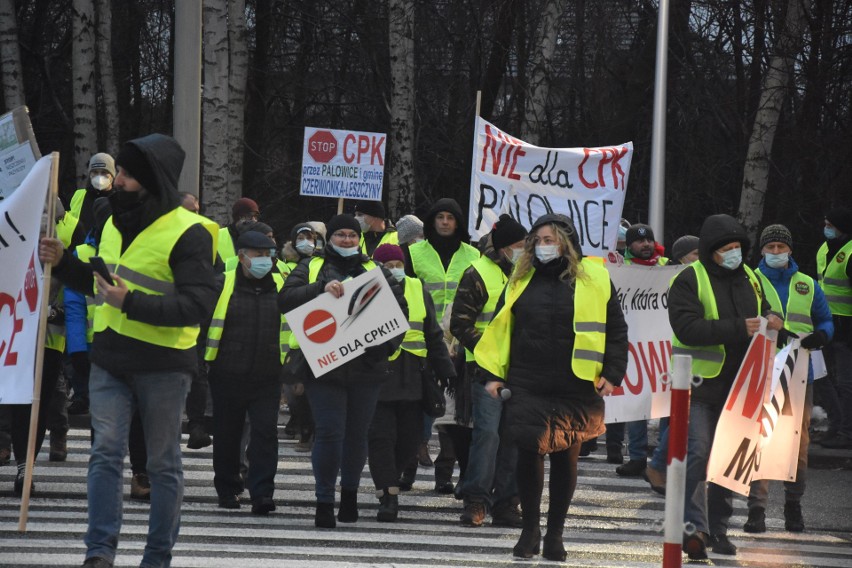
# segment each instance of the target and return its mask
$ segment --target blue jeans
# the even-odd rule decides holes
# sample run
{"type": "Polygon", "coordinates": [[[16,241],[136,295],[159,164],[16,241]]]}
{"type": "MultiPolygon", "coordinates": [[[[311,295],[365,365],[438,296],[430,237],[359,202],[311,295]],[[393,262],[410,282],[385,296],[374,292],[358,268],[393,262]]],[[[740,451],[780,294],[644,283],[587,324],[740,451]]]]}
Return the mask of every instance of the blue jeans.
{"type": "Polygon", "coordinates": [[[647,420],[639,420],[626,423],[626,432],[628,440],[628,453],[630,460],[647,460],[648,439],[647,420]]]}
{"type": "Polygon", "coordinates": [[[147,470],[151,485],[148,538],[140,567],[169,567],[171,560],[171,552],[179,533],[180,511],[184,491],[180,444],[182,410],[191,379],[190,372],[139,373],[119,378],[93,364],[90,376],[90,408],[93,439],[88,472],[88,529],[84,539],[87,549],[87,558],[98,556],[114,561],[122,519],[123,466],[128,447],[128,438],[132,416],[137,405],[141,417],[148,456],[147,470]]]}
{"type": "Polygon", "coordinates": [[[697,531],[713,535],[723,535],[727,533],[728,522],[733,511],[732,492],[713,483],[707,484],[706,475],[710,452],[721,410],[698,402],[691,402],[690,409],[688,440],[684,522],[693,522],[697,531]]]}
{"type": "Polygon", "coordinates": [[[339,472],[341,488],[348,491],[358,490],[361,475],[367,459],[369,429],[378,400],[381,383],[360,382],[345,384],[318,379],[305,382],[305,392],[309,400],[315,423],[315,436],[312,454],[312,466],[316,485],[315,492],[318,503],[334,503],[336,482],[339,472]]]}
{"type": "Polygon", "coordinates": [[[518,455],[516,446],[508,441],[508,437],[499,435],[503,405],[503,399],[492,397],[478,381],[473,381],[471,385],[473,426],[472,437],[469,452],[469,461],[462,488],[462,492],[466,503],[473,502],[486,503],[491,509],[494,504],[506,503],[517,496],[516,468],[518,455]]]}
{"type": "Polygon", "coordinates": [[[668,457],[669,427],[669,418],[664,418],[660,420],[659,427],[658,443],[650,459],[650,467],[659,471],[665,471],[667,467],[668,457]]]}

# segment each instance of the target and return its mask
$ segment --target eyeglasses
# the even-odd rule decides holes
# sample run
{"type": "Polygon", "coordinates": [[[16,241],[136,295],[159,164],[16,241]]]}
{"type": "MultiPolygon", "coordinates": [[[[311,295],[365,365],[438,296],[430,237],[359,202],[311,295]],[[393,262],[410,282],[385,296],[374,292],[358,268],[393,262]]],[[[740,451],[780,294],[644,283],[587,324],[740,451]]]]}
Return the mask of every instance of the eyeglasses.
{"type": "Polygon", "coordinates": [[[355,240],[359,239],[358,233],[352,232],[336,232],[332,234],[332,237],[336,238],[340,240],[344,240],[348,239],[355,240]]]}

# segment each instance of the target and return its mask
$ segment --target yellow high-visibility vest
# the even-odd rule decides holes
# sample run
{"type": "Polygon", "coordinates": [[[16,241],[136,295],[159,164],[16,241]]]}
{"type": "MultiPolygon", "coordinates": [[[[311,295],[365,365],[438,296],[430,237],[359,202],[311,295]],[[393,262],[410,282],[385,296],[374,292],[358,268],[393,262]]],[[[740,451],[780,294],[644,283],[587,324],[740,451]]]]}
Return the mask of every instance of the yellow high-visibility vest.
{"type": "Polygon", "coordinates": [[[830,311],[833,315],[852,316],[852,286],[847,274],[847,269],[852,251],[852,241],[845,244],[834,256],[830,262],[827,257],[828,251],[828,243],[823,243],[817,254],[817,260],[818,278],[821,282],[830,311]]]}
{"type": "MultiPolygon", "coordinates": [[[[582,271],[575,281],[574,306],[574,320],[573,325],[575,336],[572,358],[572,371],[579,378],[594,382],[599,378],[603,367],[606,339],[607,305],[611,295],[611,286],[608,271],[596,262],[585,258],[581,260],[582,271]]],[[[514,315],[511,309],[531,280],[536,269],[532,268],[521,279],[509,284],[505,294],[505,303],[485,330],[474,351],[477,365],[496,376],[506,380],[510,363],[511,339],[514,326],[514,315]]]]}
{"type": "MultiPolygon", "coordinates": [[[[508,279],[500,266],[487,256],[482,256],[472,263],[471,267],[477,271],[482,279],[485,285],[488,298],[480,313],[479,313],[475,322],[476,329],[483,333],[494,316],[494,311],[508,279]]],[[[466,361],[470,362],[475,361],[474,353],[465,348],[465,355],[466,361]]]]}
{"type": "Polygon", "coordinates": [[[70,204],[70,211],[77,219],[81,218],[82,208],[85,198],[87,190],[84,188],[75,191],[71,199],[70,204]]]}
{"type": "MultiPolygon", "coordinates": [[[[376,247],[380,246],[384,244],[392,244],[397,245],[399,244],[398,237],[398,233],[395,231],[391,231],[389,232],[385,232],[376,247]]],[[[360,245],[361,251],[364,255],[371,256],[367,251],[366,242],[365,237],[363,232],[360,238],[360,245]]]]}
{"type": "Polygon", "coordinates": [[[422,280],[434,303],[438,321],[442,320],[446,307],[452,305],[459,282],[464,272],[481,255],[477,249],[465,243],[461,243],[459,248],[454,254],[446,271],[444,269],[440,256],[428,241],[424,240],[409,246],[413,272],[422,280]]]}
{"type": "Polygon", "coordinates": [[[406,276],[404,294],[408,307],[409,313],[408,318],[409,328],[404,335],[402,343],[395,353],[388,359],[392,361],[399,357],[402,349],[416,356],[423,358],[427,357],[427,348],[425,340],[424,325],[426,314],[426,309],[422,283],[419,279],[406,276]]]}
{"type": "Polygon", "coordinates": [[[219,228],[217,249],[220,257],[225,264],[225,270],[233,270],[236,266],[237,260],[231,260],[237,258],[237,253],[235,249],[235,245],[227,226],[219,228]]]}
{"type": "MultiPolygon", "coordinates": [[[[169,265],[169,257],[177,241],[192,225],[201,224],[210,232],[213,241],[211,260],[215,258],[218,235],[218,225],[207,219],[178,206],[160,217],[143,230],[122,254],[122,237],[110,218],[104,228],[99,249],[100,254],[109,269],[124,280],[129,290],[157,296],[176,294],[173,274],[169,265]]],[[[104,303],[95,308],[93,327],[95,334],[109,328],[119,334],[152,344],[182,350],[195,347],[200,328],[198,324],[179,327],[157,326],[130,319],[119,309],[104,303]]]]}
{"type": "MultiPolygon", "coordinates": [[[[94,331],[93,326],[94,316],[96,305],[103,304],[103,299],[97,297],[97,292],[96,287],[94,291],[96,296],[84,295],[86,303],[87,318],[86,319],[86,335],[87,343],[91,344],[93,339],[94,331]]],[[[75,248],[78,258],[83,262],[88,263],[90,258],[97,253],[97,249],[90,244],[83,243],[75,248]]]]}
{"type": "Polygon", "coordinates": [[[780,297],[770,280],[757,268],[756,272],[762,283],[765,296],[772,310],[784,316],[784,328],[794,333],[810,333],[814,329],[811,314],[812,305],[814,297],[815,283],[812,278],[798,271],[793,274],[789,285],[788,296],[786,306],[782,306],[780,297]]]}
{"type": "MultiPolygon", "coordinates": [[[[692,373],[706,379],[718,376],[724,364],[726,353],[724,345],[698,346],[689,346],[681,342],[673,332],[672,339],[672,354],[692,355],[692,373]]],[[[710,280],[706,269],[700,260],[693,263],[679,273],[673,278],[672,282],[690,270],[695,271],[698,293],[698,298],[704,308],[704,320],[719,320],[718,309],[710,280]]],[[[744,265],[743,267],[756,295],[758,310],[754,317],[759,316],[762,311],[761,286],[759,279],[749,267],[744,265]]]]}
{"type": "MultiPolygon", "coordinates": [[[[226,271],[223,288],[214,311],[208,332],[204,360],[213,362],[217,357],[219,348],[224,329],[228,306],[235,287],[236,270],[226,271]]],[[[286,354],[289,350],[285,329],[285,319],[282,314],[280,317],[279,336],[280,361],[283,365],[286,354]]],[[[285,280],[279,273],[271,273],[279,292],[283,286],[285,280]]]]}

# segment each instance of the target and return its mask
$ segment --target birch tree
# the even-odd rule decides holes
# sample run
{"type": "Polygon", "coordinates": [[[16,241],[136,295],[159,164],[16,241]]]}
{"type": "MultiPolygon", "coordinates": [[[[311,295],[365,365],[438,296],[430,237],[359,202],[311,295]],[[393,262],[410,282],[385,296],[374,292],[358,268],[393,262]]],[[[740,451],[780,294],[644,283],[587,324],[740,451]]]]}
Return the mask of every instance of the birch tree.
{"type": "Polygon", "coordinates": [[[103,103],[103,116],[105,120],[105,128],[106,136],[104,150],[113,153],[118,152],[120,136],[117,92],[114,75],[111,50],[112,44],[112,10],[110,0],[96,0],[97,20],[97,36],[96,40],[98,69],[103,103]]]}
{"type": "Polygon", "coordinates": [[[762,82],[759,102],[748,144],[738,216],[738,220],[743,224],[752,244],[757,245],[758,230],[762,220],[770,170],[772,149],[785,98],[790,84],[795,58],[802,45],[802,33],[805,23],[802,4],[803,0],[785,0],[776,3],[778,18],[775,47],[762,82]],[[787,14],[782,21],[780,14],[787,14]]]}
{"type": "Polygon", "coordinates": [[[88,172],[88,162],[92,154],[97,151],[97,121],[95,79],[95,37],[94,4],[93,0],[73,0],[72,7],[72,86],[75,177],[79,185],[85,178],[88,172]]]}
{"type": "Polygon", "coordinates": [[[18,43],[18,34],[14,0],[0,0],[0,77],[2,77],[3,100],[7,111],[25,104],[25,100],[21,59],[18,43]]]}
{"type": "Polygon", "coordinates": [[[531,60],[532,66],[528,75],[528,92],[525,99],[524,114],[521,124],[521,139],[537,145],[542,130],[542,126],[546,120],[546,105],[550,89],[552,62],[556,47],[556,42],[559,30],[559,21],[565,9],[565,0],[544,0],[537,34],[534,34],[531,43],[531,60]]]}
{"type": "Polygon", "coordinates": [[[415,191],[415,180],[413,158],[413,135],[415,116],[414,69],[414,0],[389,0],[389,44],[391,79],[389,150],[389,173],[387,186],[389,210],[394,219],[411,211],[413,207],[415,191]]]}
{"type": "Polygon", "coordinates": [[[228,137],[219,141],[228,144],[228,153],[227,162],[229,170],[228,183],[228,195],[236,199],[242,195],[243,166],[246,94],[248,70],[248,56],[246,34],[245,0],[229,0],[228,29],[229,54],[228,69],[228,137]]]}

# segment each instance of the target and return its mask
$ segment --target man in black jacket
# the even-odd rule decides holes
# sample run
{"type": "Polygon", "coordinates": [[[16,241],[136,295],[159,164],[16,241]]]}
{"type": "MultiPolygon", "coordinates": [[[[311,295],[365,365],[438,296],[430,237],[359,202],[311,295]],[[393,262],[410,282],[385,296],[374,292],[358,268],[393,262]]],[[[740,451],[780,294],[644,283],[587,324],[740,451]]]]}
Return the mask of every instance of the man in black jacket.
{"type": "Polygon", "coordinates": [[[182,410],[192,374],[197,369],[196,344],[200,323],[208,320],[221,287],[213,268],[218,230],[215,224],[180,207],[177,184],[185,153],[173,138],[156,133],[125,143],[116,160],[118,172],[110,198],[113,214],[103,230],[99,253],[111,271],[112,283],[93,273],[92,267],[73,256],[55,239],[42,239],[39,251],[41,260],[55,266],[54,274],[68,286],[91,296],[96,284],[100,303],[94,314],[94,337],[91,351],[90,410],[94,435],[88,473],[89,527],[84,539],[87,547],[85,566],[101,568],[113,566],[121,523],[122,471],[133,408],[139,408],[145,434],[151,492],[148,540],[140,567],[168,566],[178,533],[183,486],[180,444],[182,410]]]}
{"type": "Polygon", "coordinates": [[[771,314],[757,277],[742,262],[742,251],[750,249],[744,228],[732,217],[722,214],[708,217],[701,228],[699,243],[699,260],[678,274],[672,283],[669,295],[669,319],[674,335],[672,342],[674,354],[689,354],[693,356],[693,374],[703,377],[703,382],[692,389],[688,440],[685,521],[694,524],[697,531],[684,540],[684,550],[691,559],[706,559],[706,548],[709,543],[714,553],[736,555],[736,548],[726,536],[729,519],[733,511],[731,491],[714,484],[706,485],[706,470],[717,423],[735,377],[753,336],[760,328],[760,315],[768,316],[770,329],[781,329],[783,321],[771,314]],[[722,350],[723,358],[710,349],[722,350]],[[711,315],[714,305],[718,317],[711,315]]]}

